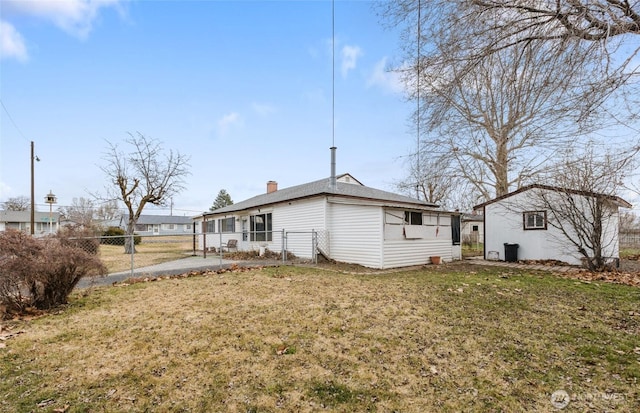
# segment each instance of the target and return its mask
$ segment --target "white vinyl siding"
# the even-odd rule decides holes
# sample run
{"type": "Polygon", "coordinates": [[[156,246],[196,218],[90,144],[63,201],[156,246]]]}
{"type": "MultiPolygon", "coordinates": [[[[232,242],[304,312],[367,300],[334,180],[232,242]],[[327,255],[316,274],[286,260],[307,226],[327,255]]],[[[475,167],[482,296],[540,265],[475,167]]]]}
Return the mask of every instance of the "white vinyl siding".
{"type": "Polygon", "coordinates": [[[427,211],[423,213],[423,224],[420,228],[421,237],[406,237],[406,227],[401,226],[390,217],[396,216],[402,212],[394,209],[388,209],[385,213],[386,218],[384,238],[384,268],[390,268],[415,265],[429,264],[431,256],[440,256],[443,261],[449,261],[453,260],[452,251],[451,218],[449,214],[437,211],[427,211]]]}
{"type": "Polygon", "coordinates": [[[280,251],[282,244],[282,230],[284,229],[287,234],[287,251],[301,258],[311,258],[313,255],[311,230],[322,231],[325,229],[325,216],[324,212],[325,204],[325,199],[320,197],[308,200],[296,201],[278,206],[273,212],[273,222],[274,242],[277,238],[278,245],[273,245],[274,251],[280,251]]]}
{"type": "Polygon", "coordinates": [[[339,261],[353,263],[375,268],[383,268],[382,251],[382,227],[384,219],[383,208],[378,206],[352,205],[331,203],[328,208],[328,219],[331,224],[330,232],[331,240],[331,258],[339,261]]]}
{"type": "MultiPolygon", "coordinates": [[[[485,206],[485,258],[496,258],[504,261],[504,243],[518,244],[517,256],[519,260],[556,260],[580,266],[582,257],[577,250],[560,230],[547,223],[547,230],[527,230],[523,228],[523,211],[537,211],[537,197],[533,189],[490,204],[485,206]]],[[[604,257],[617,257],[619,252],[617,236],[618,216],[617,211],[609,218],[604,220],[603,227],[605,234],[604,239],[609,240],[605,245],[604,257]]],[[[582,195],[573,195],[577,203],[581,202],[582,195]]],[[[550,193],[550,197],[563,195],[560,193],[550,193]]],[[[552,216],[548,213],[546,219],[551,220],[552,216]]]]}

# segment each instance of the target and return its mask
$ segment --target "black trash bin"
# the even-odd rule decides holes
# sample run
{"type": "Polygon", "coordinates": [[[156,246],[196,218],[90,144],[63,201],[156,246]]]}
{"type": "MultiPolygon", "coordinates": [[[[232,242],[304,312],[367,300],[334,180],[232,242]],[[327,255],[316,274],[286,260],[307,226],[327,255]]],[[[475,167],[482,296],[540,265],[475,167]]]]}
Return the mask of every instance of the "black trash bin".
{"type": "Polygon", "coordinates": [[[518,260],[518,250],[519,244],[505,243],[504,242],[505,252],[505,261],[508,262],[517,262],[518,260]]]}

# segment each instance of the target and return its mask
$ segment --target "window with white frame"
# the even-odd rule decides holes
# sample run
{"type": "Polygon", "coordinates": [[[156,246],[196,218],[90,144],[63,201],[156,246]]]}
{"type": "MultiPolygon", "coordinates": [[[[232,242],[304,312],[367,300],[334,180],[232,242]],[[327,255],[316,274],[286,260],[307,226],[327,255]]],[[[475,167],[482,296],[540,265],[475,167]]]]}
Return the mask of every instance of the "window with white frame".
{"type": "Polygon", "coordinates": [[[272,213],[265,213],[267,214],[250,215],[250,241],[272,241],[272,213]]]}
{"type": "Polygon", "coordinates": [[[218,219],[218,227],[220,231],[221,232],[225,232],[229,233],[231,232],[235,232],[235,220],[232,216],[228,218],[218,219]]]}
{"type": "Polygon", "coordinates": [[[523,213],[523,224],[524,230],[547,230],[547,216],[546,211],[527,211],[523,213]]]}

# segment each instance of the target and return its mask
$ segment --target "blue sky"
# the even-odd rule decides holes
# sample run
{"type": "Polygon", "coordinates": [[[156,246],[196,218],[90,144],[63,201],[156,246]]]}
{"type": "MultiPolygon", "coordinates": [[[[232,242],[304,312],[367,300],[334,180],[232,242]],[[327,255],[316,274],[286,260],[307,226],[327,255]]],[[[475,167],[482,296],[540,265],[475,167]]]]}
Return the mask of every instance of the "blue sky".
{"type": "MultiPolygon", "coordinates": [[[[208,209],[220,189],[226,189],[235,202],[266,192],[266,181],[275,180],[281,189],[330,176],[330,148],[335,141],[338,173],[349,172],[367,186],[393,191],[393,183],[405,176],[403,157],[413,149],[416,140],[408,120],[413,106],[405,101],[397,78],[385,69],[400,58],[398,33],[384,29],[370,1],[335,1],[335,65],[332,65],[332,3],[328,1],[92,1],[70,0],[46,1],[3,0],[0,4],[0,97],[5,108],[0,108],[0,201],[30,194],[30,140],[40,161],[35,164],[35,197],[40,210],[48,210],[43,200],[50,189],[58,196],[58,205],[70,205],[74,197],[91,198],[90,193],[101,192],[108,183],[99,167],[108,142],[123,144],[128,132],[139,132],[162,141],[165,148],[177,150],[191,157],[191,175],[187,180],[187,190],[174,199],[174,215],[193,215],[208,209]],[[335,118],[332,109],[332,96],[335,100],[335,118]]],[[[150,209],[146,213],[169,212],[150,209]]]]}

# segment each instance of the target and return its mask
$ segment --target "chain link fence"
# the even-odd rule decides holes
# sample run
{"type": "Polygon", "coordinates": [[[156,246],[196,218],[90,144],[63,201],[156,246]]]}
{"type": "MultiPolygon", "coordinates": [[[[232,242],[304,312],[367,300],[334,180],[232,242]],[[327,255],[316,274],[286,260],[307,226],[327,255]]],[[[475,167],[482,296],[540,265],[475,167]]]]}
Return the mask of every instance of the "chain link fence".
{"type": "Polygon", "coordinates": [[[81,237],[68,237],[66,242],[98,256],[107,268],[109,274],[131,272],[141,268],[189,257],[197,256],[208,258],[230,259],[236,261],[265,260],[287,262],[303,261],[317,263],[318,253],[328,257],[330,252],[329,245],[329,236],[327,231],[289,231],[283,230],[264,234],[264,240],[247,232],[215,232],[171,235],[128,235],[81,237]],[[135,253],[130,254],[130,246],[133,242],[135,253]]]}

